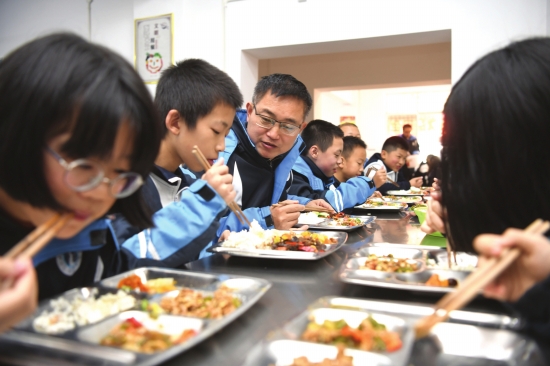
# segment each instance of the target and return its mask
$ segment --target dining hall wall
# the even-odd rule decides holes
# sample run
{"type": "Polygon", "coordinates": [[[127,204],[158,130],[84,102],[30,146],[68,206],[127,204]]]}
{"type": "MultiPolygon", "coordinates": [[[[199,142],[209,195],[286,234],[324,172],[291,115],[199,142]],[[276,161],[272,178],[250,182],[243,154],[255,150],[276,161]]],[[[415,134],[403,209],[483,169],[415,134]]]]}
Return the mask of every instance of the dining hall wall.
{"type": "MultiPolygon", "coordinates": [[[[119,53],[132,64],[134,63],[134,19],[172,13],[174,17],[174,60],[178,61],[187,58],[202,58],[224,70],[224,0],[92,0],[91,7],[91,41],[103,45],[119,53]]],[[[0,0],[0,59],[19,46],[37,37],[58,31],[70,31],[89,40],[88,17],[88,0],[0,0]]],[[[156,84],[147,84],[149,89],[154,96],[156,84]]]]}
{"type": "MultiPolygon", "coordinates": [[[[290,74],[296,77],[306,85],[311,95],[314,96],[314,89],[333,88],[358,89],[368,86],[386,86],[449,84],[451,79],[451,42],[360,51],[268,59],[258,61],[258,77],[277,72],[290,74]]],[[[310,117],[314,117],[313,112],[310,117]]]]}
{"type": "Polygon", "coordinates": [[[435,42],[429,40],[431,34],[449,34],[447,41],[451,43],[451,81],[456,82],[470,65],[483,55],[512,41],[526,37],[547,35],[548,0],[444,0],[399,0],[387,1],[353,0],[340,1],[332,0],[308,0],[299,2],[295,0],[246,0],[228,2],[225,16],[226,28],[226,70],[240,85],[246,100],[250,100],[254,86],[260,71],[260,60],[288,57],[307,56],[332,53],[352,39],[359,48],[345,50],[349,52],[366,50],[360,48],[366,44],[372,48],[384,48],[384,39],[413,37],[415,41],[409,46],[442,42],[437,36],[435,42]]]}

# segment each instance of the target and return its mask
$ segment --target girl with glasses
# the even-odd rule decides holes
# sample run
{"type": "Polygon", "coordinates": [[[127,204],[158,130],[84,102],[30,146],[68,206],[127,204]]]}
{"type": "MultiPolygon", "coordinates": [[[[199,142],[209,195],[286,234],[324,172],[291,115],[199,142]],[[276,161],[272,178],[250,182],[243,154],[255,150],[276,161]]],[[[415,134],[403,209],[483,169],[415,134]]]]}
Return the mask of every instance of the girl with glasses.
{"type": "MultiPolygon", "coordinates": [[[[123,214],[132,224],[143,229],[152,226],[151,216],[141,198],[140,186],[152,167],[159,148],[161,134],[153,102],[141,79],[125,60],[105,48],[91,44],[72,34],[54,34],[28,43],[7,56],[0,65],[0,193],[0,255],[4,254],[28,233],[58,213],[71,213],[72,217],[51,242],[32,259],[38,280],[38,298],[50,297],[72,288],[89,285],[100,279],[143,264],[131,249],[119,247],[111,233],[109,221],[104,216],[110,212],[123,214]]],[[[28,286],[28,297],[22,301],[31,309],[36,297],[31,280],[28,286]]],[[[13,273],[24,272],[25,264],[8,262],[13,273]]],[[[6,321],[9,316],[0,310],[0,326],[18,320],[6,321]]],[[[11,294],[0,291],[0,301],[11,294]]],[[[33,274],[32,268],[26,270],[33,274]]]]}

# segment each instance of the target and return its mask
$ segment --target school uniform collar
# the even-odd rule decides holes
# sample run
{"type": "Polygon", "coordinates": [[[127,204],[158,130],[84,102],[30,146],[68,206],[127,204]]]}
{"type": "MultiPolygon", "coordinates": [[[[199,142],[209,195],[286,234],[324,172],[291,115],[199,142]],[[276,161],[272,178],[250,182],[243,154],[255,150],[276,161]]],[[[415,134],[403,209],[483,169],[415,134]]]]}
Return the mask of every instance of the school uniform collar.
{"type": "Polygon", "coordinates": [[[325,187],[326,186],[334,183],[335,179],[334,177],[327,177],[319,168],[308,156],[304,155],[302,155],[303,160],[304,160],[311,170],[314,175],[318,178],[321,179],[325,187]]]}

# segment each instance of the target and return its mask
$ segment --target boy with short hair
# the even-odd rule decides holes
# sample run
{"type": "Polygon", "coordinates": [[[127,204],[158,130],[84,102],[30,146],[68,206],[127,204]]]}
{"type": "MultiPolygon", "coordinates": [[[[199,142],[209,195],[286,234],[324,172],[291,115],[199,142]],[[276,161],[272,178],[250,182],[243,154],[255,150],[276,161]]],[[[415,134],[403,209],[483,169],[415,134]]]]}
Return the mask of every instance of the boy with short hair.
{"type": "Polygon", "coordinates": [[[192,151],[195,144],[211,164],[225,148],[225,137],[229,133],[236,111],[244,102],[236,83],[224,72],[200,59],[188,59],[165,70],[160,78],[156,91],[155,102],[160,113],[165,134],[152,172],[144,185],[144,195],[149,206],[155,213],[153,217],[155,228],[139,232],[119,216],[115,221],[115,228],[119,241],[142,258],[161,259],[165,265],[175,267],[198,258],[200,251],[215,238],[219,218],[226,212],[226,204],[235,198],[231,176],[222,159],[217,162],[199,179],[186,175],[180,166],[184,165],[192,171],[203,171],[202,167],[192,151]]]}
{"type": "Polygon", "coordinates": [[[294,179],[288,193],[313,199],[323,198],[338,212],[366,201],[374,192],[378,186],[382,185],[386,178],[382,169],[372,179],[362,176],[351,178],[342,184],[333,178],[341,161],[341,155],[343,148],[343,133],[340,128],[329,122],[321,120],[315,120],[308,123],[302,133],[302,138],[306,146],[301,155],[293,166],[294,179]]]}
{"type": "Polygon", "coordinates": [[[344,136],[343,141],[343,148],[341,156],[341,160],[337,167],[337,171],[334,173],[334,177],[340,182],[345,182],[350,179],[357,176],[362,176],[363,174],[364,163],[366,162],[366,148],[367,146],[364,141],[357,137],[349,136],[344,136]]]}
{"type": "Polygon", "coordinates": [[[344,133],[344,137],[349,136],[351,136],[361,138],[361,135],[358,127],[355,123],[349,122],[344,122],[339,125],[339,127],[344,133]]]}
{"type": "Polygon", "coordinates": [[[422,178],[420,177],[411,179],[410,181],[406,180],[400,170],[404,165],[408,154],[409,145],[407,141],[401,137],[397,136],[394,136],[389,138],[384,142],[381,153],[375,153],[368,161],[364,171],[371,176],[374,174],[370,168],[379,169],[384,168],[387,172],[387,177],[397,183],[400,186],[398,187],[391,183],[386,183],[376,189],[385,195],[389,190],[409,190],[412,186],[420,188],[422,183],[422,178]]]}

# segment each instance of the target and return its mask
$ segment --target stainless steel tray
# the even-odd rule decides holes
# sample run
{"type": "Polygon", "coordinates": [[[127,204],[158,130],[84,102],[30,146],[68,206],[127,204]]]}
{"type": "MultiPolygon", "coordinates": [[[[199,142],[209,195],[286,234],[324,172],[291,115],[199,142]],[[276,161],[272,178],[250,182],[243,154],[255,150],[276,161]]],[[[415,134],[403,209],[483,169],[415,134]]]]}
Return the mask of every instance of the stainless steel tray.
{"type": "Polygon", "coordinates": [[[407,208],[409,206],[405,203],[404,203],[399,206],[373,206],[369,204],[363,204],[355,206],[354,209],[359,210],[370,212],[400,212],[407,208]]]}
{"type": "Polygon", "coordinates": [[[411,327],[398,317],[364,309],[352,309],[334,308],[327,302],[321,299],[308,307],[308,309],[278,330],[268,335],[268,341],[263,344],[262,351],[256,353],[252,352],[244,365],[268,365],[273,362],[277,365],[290,365],[295,357],[307,356],[310,361],[320,361],[326,357],[334,358],[337,352],[335,346],[314,343],[301,340],[301,336],[306,329],[309,322],[313,321],[321,325],[326,319],[332,321],[344,320],[352,327],[356,327],[365,319],[370,316],[380,323],[385,324],[388,330],[399,333],[403,346],[395,352],[384,352],[364,351],[356,349],[349,349],[345,353],[354,356],[354,365],[394,365],[398,366],[405,365],[410,353],[414,335],[411,327]],[[290,345],[294,350],[284,348],[290,345]]]}
{"type": "MultiPolygon", "coordinates": [[[[402,354],[374,353],[346,349],[346,354],[354,356],[354,365],[388,365],[437,366],[459,365],[540,366],[545,365],[539,349],[533,341],[510,330],[517,324],[517,319],[492,314],[462,311],[452,311],[449,322],[437,324],[428,338],[414,341],[411,333],[404,333],[402,354]],[[364,354],[378,356],[366,359],[360,357],[364,354]]],[[[335,346],[321,346],[296,340],[288,330],[288,326],[295,326],[296,319],[282,329],[272,333],[252,349],[245,362],[244,366],[266,366],[272,364],[279,366],[288,366],[295,357],[306,356],[312,361],[318,361],[325,357],[335,358],[336,352],[335,346]]],[[[397,318],[404,323],[403,329],[411,329],[418,319],[433,312],[433,308],[429,306],[338,297],[323,297],[310,306],[307,314],[321,308],[325,309],[362,311],[377,315],[397,318]]]]}
{"type": "MultiPolygon", "coordinates": [[[[33,319],[39,312],[23,322],[16,328],[0,336],[0,340],[9,341],[16,347],[20,346],[28,352],[29,348],[38,354],[43,350],[57,352],[61,359],[69,355],[81,364],[121,365],[119,364],[151,365],[160,363],[194,346],[221,329],[241,315],[260,299],[271,286],[269,281],[257,278],[231,275],[197,273],[186,271],[158,268],[140,268],[104,280],[99,283],[100,293],[116,287],[120,279],[135,274],[145,280],[172,276],[176,281],[176,287],[185,287],[202,292],[211,292],[223,285],[233,289],[235,296],[241,300],[241,306],[231,313],[220,319],[203,319],[171,315],[161,315],[158,320],[166,333],[177,332],[181,333],[184,329],[194,329],[198,331],[197,335],[182,343],[160,352],[151,355],[98,345],[100,339],[106,335],[114,325],[130,317],[147,322],[148,315],[136,309],[119,313],[93,324],[77,327],[71,331],[56,335],[49,335],[38,333],[31,326],[33,319]]],[[[164,295],[160,294],[153,295],[132,293],[138,298],[145,298],[153,300],[164,295]]],[[[72,290],[60,296],[74,297],[80,290],[72,290]]],[[[38,311],[48,308],[50,301],[43,301],[38,311]]]]}
{"type": "Polygon", "coordinates": [[[376,216],[365,216],[349,215],[350,218],[358,218],[362,220],[362,224],[353,226],[340,226],[334,225],[332,219],[327,219],[323,221],[316,224],[298,223],[297,225],[301,226],[307,224],[309,229],[322,230],[330,230],[345,231],[349,232],[360,228],[372,222],[376,219],[376,216]]]}
{"type": "MultiPolygon", "coordinates": [[[[337,239],[337,243],[332,245],[323,252],[313,252],[291,251],[266,250],[254,249],[249,250],[236,248],[230,248],[219,246],[214,246],[211,250],[211,252],[229,254],[235,256],[261,258],[281,259],[294,260],[317,260],[327,256],[335,252],[346,242],[348,235],[346,232],[323,231],[322,234],[337,239]]],[[[280,231],[284,233],[289,231],[280,231]]]]}
{"type": "MultiPolygon", "coordinates": [[[[454,291],[454,287],[441,287],[425,285],[425,283],[432,275],[436,274],[443,280],[451,278],[457,280],[459,285],[472,272],[427,267],[425,261],[428,255],[437,263],[446,263],[446,251],[436,247],[428,247],[392,244],[375,244],[358,251],[353,258],[348,259],[342,266],[340,273],[340,279],[344,282],[370,286],[389,288],[440,294],[454,291]],[[397,258],[404,258],[413,259],[419,261],[421,269],[413,273],[397,273],[385,272],[359,268],[364,264],[369,254],[382,255],[392,254],[397,258]]],[[[477,257],[464,253],[458,253],[466,258],[475,258],[477,264],[477,257]]]]}
{"type": "Polygon", "coordinates": [[[389,190],[388,192],[387,190],[387,195],[398,196],[423,196],[423,192],[422,191],[418,192],[412,192],[409,190],[389,190]]]}

